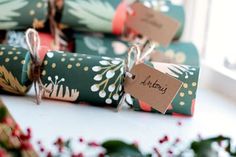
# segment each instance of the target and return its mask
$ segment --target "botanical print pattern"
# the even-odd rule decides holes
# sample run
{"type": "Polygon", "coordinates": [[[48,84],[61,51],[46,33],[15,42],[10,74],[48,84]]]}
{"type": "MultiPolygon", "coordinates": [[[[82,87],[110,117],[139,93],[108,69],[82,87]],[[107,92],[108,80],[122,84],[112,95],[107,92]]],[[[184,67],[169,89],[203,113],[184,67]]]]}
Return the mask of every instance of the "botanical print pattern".
{"type": "Polygon", "coordinates": [[[184,76],[185,79],[188,79],[189,77],[189,75],[193,75],[196,70],[196,69],[190,66],[186,65],[169,64],[154,62],[153,63],[154,68],[164,73],[166,73],[176,78],[179,78],[181,75],[184,76]]]}
{"type": "Polygon", "coordinates": [[[29,27],[39,28],[43,28],[47,17],[48,11],[48,5],[47,0],[0,0],[0,8],[1,12],[0,19],[0,29],[8,30],[11,29],[25,29],[29,27]]]}
{"type": "Polygon", "coordinates": [[[104,45],[104,41],[97,37],[90,36],[86,36],[82,39],[84,39],[84,42],[87,47],[93,51],[98,51],[96,52],[100,55],[105,55],[107,53],[107,49],[104,45]]]}
{"type": "Polygon", "coordinates": [[[145,6],[152,8],[158,11],[164,12],[168,12],[170,8],[169,7],[166,2],[168,1],[166,0],[146,0],[143,2],[145,6]]]}
{"type": "Polygon", "coordinates": [[[128,53],[128,46],[122,42],[118,41],[112,41],[112,46],[113,50],[116,55],[124,55],[127,51],[128,53]]]}
{"type": "MultiPolygon", "coordinates": [[[[169,64],[165,63],[151,62],[150,65],[152,66],[156,69],[166,74],[168,74],[183,82],[183,84],[179,91],[170,105],[167,111],[167,114],[178,115],[192,116],[194,111],[194,107],[196,95],[197,86],[198,82],[199,71],[199,67],[189,66],[191,65],[185,65],[169,64]]],[[[148,112],[158,112],[146,103],[136,99],[134,99],[133,105],[135,110],[140,110],[148,112]]]]}
{"type": "Polygon", "coordinates": [[[107,95],[108,95],[107,99],[104,101],[108,104],[110,104],[112,103],[112,99],[118,101],[120,96],[118,92],[122,91],[122,84],[119,84],[117,85],[118,82],[122,82],[123,77],[124,73],[124,68],[123,61],[119,59],[112,59],[108,57],[103,57],[102,56],[103,60],[99,61],[100,65],[92,67],[92,70],[97,73],[94,78],[95,84],[92,85],[90,89],[91,89],[92,92],[98,92],[99,96],[102,98],[103,98],[107,95]],[[118,73],[118,77],[115,78],[117,79],[113,82],[111,82],[111,78],[112,78],[117,75],[114,74],[117,73],[118,73]]]}
{"type": "Polygon", "coordinates": [[[165,47],[159,46],[155,48],[155,52],[152,53],[151,58],[150,56],[151,61],[168,63],[175,64],[181,64],[195,66],[199,66],[199,56],[198,51],[195,45],[190,42],[173,42],[167,47],[165,47]]]}
{"type": "Polygon", "coordinates": [[[31,81],[28,74],[30,70],[29,69],[29,60],[27,57],[28,52],[27,50],[22,48],[5,45],[0,45],[0,91],[2,92],[6,91],[12,93],[20,95],[24,95],[28,90],[31,85],[31,81]]]}
{"type": "MultiPolygon", "coordinates": [[[[123,42],[119,41],[116,37],[112,38],[112,37],[107,38],[102,35],[100,36],[94,35],[88,36],[90,35],[86,35],[82,37],[82,38],[88,50],[83,50],[87,53],[89,53],[91,51],[96,52],[96,55],[109,56],[113,57],[117,56],[121,56],[125,55],[125,54],[128,50],[128,45],[123,42]]],[[[81,44],[81,42],[79,41],[80,43],[78,44],[81,44]]],[[[81,46],[77,46],[80,47],[81,50],[81,46]]],[[[79,49],[78,51],[80,51],[79,49]]]]}
{"type": "Polygon", "coordinates": [[[47,91],[45,91],[45,97],[61,100],[71,101],[76,102],[84,102],[95,105],[102,105],[117,106],[123,92],[122,88],[122,84],[124,76],[124,63],[122,59],[116,58],[103,57],[99,56],[95,56],[83,54],[75,54],[59,51],[49,51],[46,55],[43,62],[41,75],[41,79],[47,91]]]}
{"type": "Polygon", "coordinates": [[[107,1],[97,0],[68,0],[64,2],[69,6],[69,13],[72,14],[67,16],[72,16],[70,15],[77,17],[78,21],[78,23],[83,25],[87,28],[94,31],[97,30],[103,30],[107,32],[111,32],[112,30],[112,21],[114,16],[115,10],[111,4],[107,1]]]}
{"type": "MultiPolygon", "coordinates": [[[[171,63],[184,64],[188,59],[186,55],[186,52],[182,51],[176,51],[173,49],[168,49],[162,52],[160,52],[157,50],[154,54],[153,52],[153,57],[150,59],[153,61],[163,61],[160,59],[164,59],[162,60],[169,62],[167,63],[171,63]],[[155,56],[156,55],[158,56],[155,56]]],[[[192,55],[194,55],[193,53],[192,55]]]]}
{"type": "Polygon", "coordinates": [[[12,46],[21,47],[27,49],[28,49],[28,47],[25,40],[25,34],[24,32],[8,31],[6,36],[7,40],[8,41],[6,41],[8,45],[12,46]]]}
{"type": "Polygon", "coordinates": [[[17,79],[17,78],[14,77],[11,72],[8,71],[4,66],[3,64],[1,67],[0,65],[0,88],[1,88],[6,91],[11,93],[23,95],[26,92],[27,88],[26,86],[21,85],[17,79]]]}
{"type": "Polygon", "coordinates": [[[1,0],[0,3],[0,8],[1,12],[0,19],[0,25],[1,23],[0,29],[1,27],[6,28],[11,28],[17,26],[18,22],[13,20],[12,18],[15,17],[19,17],[22,15],[16,11],[22,8],[28,4],[28,1],[26,0],[1,0]]]}
{"type": "Polygon", "coordinates": [[[55,80],[54,81],[50,75],[47,80],[51,82],[52,83],[46,84],[44,85],[47,91],[44,92],[44,97],[55,99],[57,99],[67,101],[76,101],[78,99],[79,95],[79,91],[76,89],[70,89],[68,88],[70,87],[61,85],[59,84],[66,81],[65,78],[58,79],[60,78],[57,76],[55,76],[55,80]]]}

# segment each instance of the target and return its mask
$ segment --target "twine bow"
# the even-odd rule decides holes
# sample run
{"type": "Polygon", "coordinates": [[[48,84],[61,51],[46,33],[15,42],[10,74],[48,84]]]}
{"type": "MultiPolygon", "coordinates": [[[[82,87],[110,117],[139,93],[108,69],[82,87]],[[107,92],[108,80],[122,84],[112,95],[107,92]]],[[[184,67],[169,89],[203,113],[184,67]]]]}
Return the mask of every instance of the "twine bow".
{"type": "Polygon", "coordinates": [[[30,78],[33,82],[35,91],[36,101],[37,104],[40,104],[43,94],[45,90],[45,88],[42,82],[40,77],[41,73],[41,67],[42,63],[39,56],[40,44],[40,39],[37,31],[33,29],[28,29],[26,32],[26,41],[30,54],[31,59],[30,74],[30,78]]]}
{"type": "MultiPolygon", "coordinates": [[[[129,49],[127,59],[125,61],[125,76],[130,78],[134,79],[135,76],[131,73],[131,69],[136,65],[141,63],[145,61],[143,60],[148,57],[153,51],[156,45],[155,43],[148,41],[147,41],[142,49],[143,50],[145,50],[145,46],[149,45],[149,46],[146,51],[142,52],[139,45],[135,44],[132,45],[129,49]],[[132,52],[134,55],[134,59],[132,65],[131,62],[131,58],[132,52]]],[[[125,100],[128,95],[128,93],[124,93],[124,94],[121,99],[117,107],[117,111],[120,111],[122,107],[122,105],[125,101],[125,100]]]]}

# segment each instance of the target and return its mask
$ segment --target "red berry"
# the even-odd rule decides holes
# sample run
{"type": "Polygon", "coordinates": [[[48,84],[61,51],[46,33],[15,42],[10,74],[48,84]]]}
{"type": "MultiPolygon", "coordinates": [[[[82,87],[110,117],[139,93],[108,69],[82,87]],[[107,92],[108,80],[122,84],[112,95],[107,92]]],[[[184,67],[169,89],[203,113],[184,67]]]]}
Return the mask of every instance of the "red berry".
{"type": "Polygon", "coordinates": [[[27,131],[28,135],[31,135],[32,131],[31,132],[31,128],[27,128],[27,131]]]}
{"type": "Polygon", "coordinates": [[[84,142],[84,140],[81,136],[81,138],[79,138],[79,142],[82,142],[80,143],[84,142]]]}
{"type": "Polygon", "coordinates": [[[168,150],[168,154],[171,154],[172,156],[173,152],[172,150],[168,150]]]}
{"type": "Polygon", "coordinates": [[[11,126],[13,123],[14,122],[12,118],[8,117],[5,117],[2,121],[2,123],[6,124],[11,126]]]}
{"type": "Polygon", "coordinates": [[[28,150],[32,149],[32,146],[30,142],[22,142],[21,145],[21,149],[24,150],[28,150]]]}
{"type": "Polygon", "coordinates": [[[2,149],[0,149],[0,157],[6,157],[7,156],[6,152],[2,149]]]}
{"type": "Polygon", "coordinates": [[[40,140],[36,142],[38,143],[36,144],[41,145],[42,142],[40,140]]]}
{"type": "Polygon", "coordinates": [[[19,130],[13,129],[11,135],[14,137],[16,137],[20,135],[20,134],[19,130]]]}
{"type": "Polygon", "coordinates": [[[19,136],[21,140],[26,141],[26,140],[30,140],[31,136],[31,135],[20,134],[19,136]]]}
{"type": "Polygon", "coordinates": [[[98,157],[104,157],[106,155],[103,153],[99,153],[98,157]]]}
{"type": "Polygon", "coordinates": [[[57,137],[56,143],[55,141],[54,145],[62,146],[64,143],[63,139],[60,137],[58,139],[57,137]]]}
{"type": "Polygon", "coordinates": [[[42,146],[40,149],[40,152],[44,152],[45,150],[42,146]]]}
{"type": "Polygon", "coordinates": [[[47,155],[47,157],[53,157],[51,152],[48,152],[47,155]]]}
{"type": "Polygon", "coordinates": [[[161,157],[162,156],[158,149],[155,147],[153,149],[157,156],[157,157],[161,157]]]}
{"type": "Polygon", "coordinates": [[[63,142],[62,138],[59,137],[57,140],[58,145],[59,144],[62,144],[63,142]]]}
{"type": "Polygon", "coordinates": [[[169,140],[168,136],[164,136],[163,138],[159,140],[160,145],[161,144],[165,142],[169,141],[169,140]]]}
{"type": "Polygon", "coordinates": [[[85,156],[81,153],[77,154],[72,154],[71,157],[81,157],[85,156]]]}
{"type": "Polygon", "coordinates": [[[168,141],[169,140],[168,136],[164,136],[164,141],[168,141]]]}
{"type": "Polygon", "coordinates": [[[91,142],[89,142],[88,145],[92,147],[96,147],[101,146],[99,144],[93,141],[91,142]]]}
{"type": "Polygon", "coordinates": [[[176,144],[180,142],[181,141],[180,138],[176,138],[175,143],[176,144]]]}
{"type": "Polygon", "coordinates": [[[182,122],[180,121],[178,121],[177,125],[180,126],[182,126],[182,122]]]}

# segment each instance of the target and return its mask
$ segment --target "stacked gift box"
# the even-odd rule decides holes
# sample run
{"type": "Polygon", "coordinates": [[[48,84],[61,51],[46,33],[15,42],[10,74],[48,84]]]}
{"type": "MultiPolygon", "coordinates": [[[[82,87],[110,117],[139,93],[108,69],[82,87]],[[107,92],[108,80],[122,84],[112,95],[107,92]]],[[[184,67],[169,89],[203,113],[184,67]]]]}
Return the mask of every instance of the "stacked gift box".
{"type": "MultiPolygon", "coordinates": [[[[127,3],[131,4],[136,2],[130,2],[118,0],[57,0],[48,2],[44,0],[13,0],[0,2],[0,9],[4,9],[4,14],[0,15],[1,40],[4,45],[0,46],[0,68],[1,75],[0,86],[4,92],[22,95],[26,94],[32,84],[29,72],[31,62],[30,57],[25,39],[25,30],[30,27],[36,28],[39,32],[42,47],[47,47],[53,51],[48,52],[42,60],[41,73],[41,78],[42,82],[47,89],[53,92],[45,93],[44,97],[52,99],[64,100],[74,102],[86,102],[93,105],[108,106],[117,107],[121,99],[123,93],[122,84],[124,77],[124,64],[123,60],[127,57],[127,52],[130,46],[138,41],[132,39],[128,39],[124,37],[125,22],[127,14],[127,3]],[[65,41],[66,48],[57,47],[55,43],[57,40],[55,34],[55,28],[59,33],[57,35],[65,41]],[[59,50],[65,50],[71,52],[62,52],[59,50]]],[[[199,69],[199,58],[197,48],[191,43],[179,41],[184,29],[185,21],[185,12],[183,6],[177,5],[168,0],[140,0],[142,4],[149,8],[162,13],[178,21],[180,26],[172,42],[167,47],[161,46],[156,46],[155,50],[146,60],[148,65],[183,82],[183,84],[166,112],[173,115],[193,116],[198,81],[199,69]]],[[[146,103],[130,96],[126,96],[126,101],[134,110],[150,112],[159,112],[146,103]]]]}

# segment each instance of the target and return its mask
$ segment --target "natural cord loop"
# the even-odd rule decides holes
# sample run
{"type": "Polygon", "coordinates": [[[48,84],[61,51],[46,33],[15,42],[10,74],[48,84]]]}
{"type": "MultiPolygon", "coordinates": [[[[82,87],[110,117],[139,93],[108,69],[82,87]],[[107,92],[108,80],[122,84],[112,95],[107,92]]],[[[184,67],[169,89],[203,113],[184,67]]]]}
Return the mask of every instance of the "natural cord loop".
{"type": "MultiPolygon", "coordinates": [[[[135,77],[136,76],[132,74],[131,71],[134,66],[143,62],[153,51],[156,46],[156,44],[150,41],[147,41],[147,43],[145,43],[145,46],[149,46],[145,52],[141,52],[140,46],[136,44],[134,44],[130,47],[127,55],[128,55],[125,61],[125,76],[134,79],[135,77]],[[133,63],[131,63],[131,56],[133,52],[134,56],[133,63]]],[[[123,103],[124,105],[125,100],[128,95],[128,93],[124,93],[124,94],[121,99],[117,107],[117,111],[120,111],[122,107],[123,103]]],[[[144,47],[143,49],[145,49],[144,47]]]]}
{"type": "Polygon", "coordinates": [[[28,29],[26,32],[26,41],[30,54],[31,59],[30,74],[30,78],[33,82],[35,91],[36,99],[36,103],[39,104],[40,104],[43,94],[45,90],[45,88],[43,85],[40,77],[41,73],[41,67],[42,63],[39,56],[40,44],[40,39],[37,31],[33,29],[28,29]]]}

